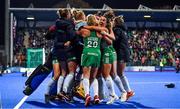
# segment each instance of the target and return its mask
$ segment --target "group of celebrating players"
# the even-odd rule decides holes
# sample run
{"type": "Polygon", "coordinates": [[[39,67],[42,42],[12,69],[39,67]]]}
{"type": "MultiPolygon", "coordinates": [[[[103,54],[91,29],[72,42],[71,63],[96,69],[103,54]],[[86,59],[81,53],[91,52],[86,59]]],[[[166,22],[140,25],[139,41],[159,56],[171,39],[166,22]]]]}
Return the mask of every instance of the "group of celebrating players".
{"type": "Polygon", "coordinates": [[[111,104],[118,99],[122,102],[126,101],[135,94],[131,89],[127,78],[124,73],[124,71],[126,64],[129,60],[129,52],[128,41],[126,31],[127,29],[124,23],[123,16],[115,16],[112,11],[105,12],[104,14],[90,14],[86,16],[82,10],[58,9],[57,13],[59,17],[55,24],[56,25],[51,26],[45,36],[49,40],[53,40],[54,44],[51,53],[51,61],[53,72],[53,77],[49,82],[47,91],[45,95],[45,99],[51,96],[51,91],[52,87],[57,84],[57,92],[56,99],[63,99],[61,98],[69,99],[70,89],[72,89],[72,84],[74,84],[76,75],[80,75],[80,81],[78,85],[77,89],[84,89],[76,92],[84,98],[85,102],[85,106],[87,106],[91,103],[90,86],[92,87],[94,96],[93,103],[95,104],[99,104],[101,100],[105,99],[106,96],[105,93],[104,85],[106,85],[108,93],[108,100],[106,104],[111,104]],[[114,87],[113,83],[115,83],[122,95],[116,95],[114,87]],[[79,69],[79,71],[76,70],[79,69]]]}

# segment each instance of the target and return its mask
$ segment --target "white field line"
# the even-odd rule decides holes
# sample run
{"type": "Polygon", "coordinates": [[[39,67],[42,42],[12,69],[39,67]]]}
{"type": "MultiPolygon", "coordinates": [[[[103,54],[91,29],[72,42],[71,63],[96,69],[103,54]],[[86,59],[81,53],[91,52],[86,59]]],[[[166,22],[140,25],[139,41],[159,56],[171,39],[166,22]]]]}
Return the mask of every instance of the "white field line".
{"type": "Polygon", "coordinates": [[[2,109],[2,103],[1,92],[0,93],[0,109],[2,109]]]}
{"type": "Polygon", "coordinates": [[[25,101],[29,96],[25,95],[21,100],[13,109],[19,109],[25,101]]]}

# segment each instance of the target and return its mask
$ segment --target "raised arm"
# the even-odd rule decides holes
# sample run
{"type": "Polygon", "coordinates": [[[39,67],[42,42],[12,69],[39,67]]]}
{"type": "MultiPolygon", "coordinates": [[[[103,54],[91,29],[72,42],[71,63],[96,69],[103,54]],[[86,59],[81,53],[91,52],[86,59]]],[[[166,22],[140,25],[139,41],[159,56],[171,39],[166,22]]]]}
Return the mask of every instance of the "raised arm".
{"type": "Polygon", "coordinates": [[[110,29],[110,33],[104,32],[106,31],[101,31],[101,34],[106,36],[112,40],[116,40],[115,39],[114,33],[112,29],[110,29]]]}
{"type": "Polygon", "coordinates": [[[110,22],[109,33],[105,31],[101,31],[101,34],[105,35],[110,38],[110,39],[115,40],[115,36],[112,28],[113,26],[113,22],[110,22]]]}
{"type": "Polygon", "coordinates": [[[90,36],[90,31],[86,29],[83,28],[81,29],[75,33],[85,38],[86,37],[90,36]]]}

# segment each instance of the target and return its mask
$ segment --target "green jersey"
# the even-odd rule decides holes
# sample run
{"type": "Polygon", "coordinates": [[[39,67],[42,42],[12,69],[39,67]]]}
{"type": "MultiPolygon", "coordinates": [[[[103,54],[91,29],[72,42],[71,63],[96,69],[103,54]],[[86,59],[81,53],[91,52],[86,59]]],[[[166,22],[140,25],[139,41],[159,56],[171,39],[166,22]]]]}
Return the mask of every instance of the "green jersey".
{"type": "Polygon", "coordinates": [[[85,38],[84,39],[84,45],[83,52],[81,58],[81,64],[83,67],[86,66],[99,67],[100,65],[101,55],[100,48],[101,38],[98,38],[95,31],[91,31],[91,32],[90,36],[89,36],[85,38]]]}
{"type": "Polygon", "coordinates": [[[90,35],[91,36],[89,36],[85,38],[84,39],[84,46],[83,53],[91,52],[94,53],[98,52],[100,49],[101,38],[98,38],[95,31],[92,31],[90,35]]]}

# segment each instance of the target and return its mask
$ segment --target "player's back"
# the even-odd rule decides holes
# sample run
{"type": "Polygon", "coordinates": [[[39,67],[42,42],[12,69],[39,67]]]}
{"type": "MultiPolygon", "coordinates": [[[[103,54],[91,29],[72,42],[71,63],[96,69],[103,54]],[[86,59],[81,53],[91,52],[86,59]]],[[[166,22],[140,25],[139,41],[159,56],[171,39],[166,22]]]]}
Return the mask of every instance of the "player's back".
{"type": "Polygon", "coordinates": [[[84,48],[83,53],[88,53],[86,52],[90,53],[91,51],[91,53],[100,52],[100,48],[101,38],[97,37],[97,35],[95,31],[91,31],[90,36],[84,38],[84,48]]]}

